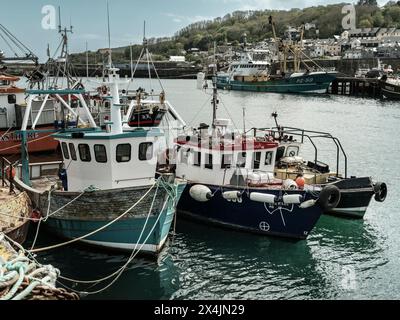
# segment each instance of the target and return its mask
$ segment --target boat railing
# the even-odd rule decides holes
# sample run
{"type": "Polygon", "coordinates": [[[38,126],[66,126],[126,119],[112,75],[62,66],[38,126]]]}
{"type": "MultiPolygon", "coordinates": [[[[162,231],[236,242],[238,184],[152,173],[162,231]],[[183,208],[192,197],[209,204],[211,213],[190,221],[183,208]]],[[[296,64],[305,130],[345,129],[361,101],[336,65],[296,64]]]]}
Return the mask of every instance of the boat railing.
{"type": "Polygon", "coordinates": [[[336,176],[339,177],[340,161],[340,155],[344,156],[344,175],[347,179],[347,156],[339,139],[326,132],[310,130],[292,127],[274,127],[270,128],[253,128],[247,131],[248,132],[253,131],[255,138],[258,132],[261,132],[271,134],[275,136],[278,135],[278,141],[290,141],[288,136],[294,136],[301,137],[301,141],[302,145],[306,139],[311,143],[314,149],[314,156],[315,164],[319,163],[318,162],[318,149],[313,139],[321,138],[326,139],[330,139],[335,143],[336,147],[336,176]]]}
{"type": "MultiPolygon", "coordinates": [[[[29,163],[29,176],[30,180],[39,179],[44,176],[49,175],[56,175],[62,162],[61,160],[56,160],[58,161],[41,162],[35,163],[29,163]]],[[[18,164],[16,167],[16,176],[20,178],[21,180],[22,176],[22,164],[18,164]]]]}
{"type": "Polygon", "coordinates": [[[7,158],[3,157],[1,157],[1,171],[2,187],[6,187],[7,186],[7,182],[8,180],[9,187],[9,191],[11,194],[14,190],[13,178],[14,178],[13,174],[14,170],[14,166],[7,158]]]}

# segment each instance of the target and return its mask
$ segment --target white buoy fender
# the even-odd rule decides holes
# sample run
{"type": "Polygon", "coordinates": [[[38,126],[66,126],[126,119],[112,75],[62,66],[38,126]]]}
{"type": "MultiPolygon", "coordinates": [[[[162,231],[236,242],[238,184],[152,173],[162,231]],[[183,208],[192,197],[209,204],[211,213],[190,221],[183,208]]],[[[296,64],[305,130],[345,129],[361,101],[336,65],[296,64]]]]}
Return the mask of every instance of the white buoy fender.
{"type": "Polygon", "coordinates": [[[209,201],[212,197],[213,196],[211,191],[207,186],[203,185],[195,185],[191,187],[189,191],[190,196],[195,200],[201,202],[205,202],[209,201]]]}
{"type": "Polygon", "coordinates": [[[299,206],[300,208],[305,209],[315,205],[317,201],[318,200],[309,200],[302,202],[299,206]]]}
{"type": "Polygon", "coordinates": [[[201,72],[200,71],[197,75],[197,89],[202,90],[204,85],[205,75],[205,73],[201,72]]]}
{"type": "Polygon", "coordinates": [[[301,202],[302,196],[299,194],[293,194],[291,195],[284,195],[283,198],[283,202],[286,204],[300,204],[301,202]]]}
{"type": "Polygon", "coordinates": [[[241,199],[241,193],[238,191],[226,191],[225,193],[224,191],[222,195],[224,199],[229,200],[236,200],[241,199]]]}
{"type": "Polygon", "coordinates": [[[297,184],[294,180],[290,179],[287,179],[283,181],[283,188],[287,190],[293,190],[298,189],[298,185],[297,184]]]}
{"type": "Polygon", "coordinates": [[[276,196],[272,194],[271,194],[253,192],[251,193],[250,194],[250,199],[253,201],[265,203],[274,204],[276,201],[276,196]]]}

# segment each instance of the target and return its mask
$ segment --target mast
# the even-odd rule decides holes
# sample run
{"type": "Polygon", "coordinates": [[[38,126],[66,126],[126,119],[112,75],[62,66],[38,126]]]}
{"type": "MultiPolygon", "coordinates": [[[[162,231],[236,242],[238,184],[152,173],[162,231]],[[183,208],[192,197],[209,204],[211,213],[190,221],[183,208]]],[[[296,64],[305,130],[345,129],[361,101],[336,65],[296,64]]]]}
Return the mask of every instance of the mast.
{"type": "Polygon", "coordinates": [[[109,10],[109,3],[107,0],[107,16],[108,40],[108,50],[109,48],[108,57],[108,67],[111,68],[112,66],[112,60],[111,45],[110,28],[109,10]]]}
{"type": "MultiPolygon", "coordinates": [[[[70,73],[70,68],[68,58],[69,54],[68,41],[68,33],[73,33],[73,28],[71,24],[68,30],[67,27],[62,28],[61,17],[61,9],[59,5],[58,10],[59,16],[59,20],[58,31],[62,38],[62,42],[61,55],[60,54],[61,61],[64,61],[64,69],[62,72],[62,76],[66,77],[67,81],[67,89],[71,89],[73,82],[72,77],[70,73]]],[[[64,125],[64,130],[66,127],[66,123],[65,110],[64,105],[61,105],[61,112],[62,118],[64,125]]],[[[54,80],[53,86],[57,84],[58,78],[58,71],[57,75],[54,80]]],[[[68,104],[71,105],[71,96],[72,95],[68,94],[68,104]]],[[[62,70],[57,64],[57,68],[60,72],[62,70]]]]}
{"type": "Polygon", "coordinates": [[[131,79],[133,79],[133,51],[132,46],[133,46],[131,42],[130,49],[130,67],[131,75],[131,79]]]}
{"type": "Polygon", "coordinates": [[[71,87],[72,81],[71,77],[69,73],[69,63],[68,58],[69,54],[68,39],[68,33],[73,33],[73,28],[71,24],[68,30],[67,27],[62,28],[61,19],[61,10],[58,6],[59,20],[58,30],[62,37],[62,46],[60,59],[65,59],[64,65],[64,69],[63,73],[64,75],[67,79],[67,88],[70,89],[71,87]]]}
{"type": "Polygon", "coordinates": [[[88,42],[86,42],[86,76],[88,79],[89,75],[89,71],[88,60],[88,42]]]}
{"type": "Polygon", "coordinates": [[[280,50],[280,49],[277,36],[276,35],[275,24],[272,16],[269,16],[269,24],[271,25],[275,42],[276,46],[277,53],[280,64],[280,68],[282,72],[283,67],[282,62],[279,56],[280,50]]]}
{"type": "Polygon", "coordinates": [[[218,101],[217,82],[217,74],[216,55],[216,42],[214,42],[214,55],[213,74],[212,80],[213,86],[213,95],[212,99],[213,111],[212,124],[212,128],[214,129],[217,127],[215,126],[216,114],[217,110],[219,101],[218,101]]]}

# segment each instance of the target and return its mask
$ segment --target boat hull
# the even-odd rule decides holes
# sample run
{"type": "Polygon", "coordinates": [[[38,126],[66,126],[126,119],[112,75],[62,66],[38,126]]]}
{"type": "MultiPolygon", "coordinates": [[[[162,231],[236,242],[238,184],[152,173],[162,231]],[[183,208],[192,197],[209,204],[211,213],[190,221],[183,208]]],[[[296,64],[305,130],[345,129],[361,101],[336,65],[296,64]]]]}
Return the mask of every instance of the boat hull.
{"type": "MultiPolygon", "coordinates": [[[[322,214],[322,210],[320,206],[316,204],[308,208],[302,209],[297,205],[283,205],[280,211],[275,204],[271,207],[267,204],[254,201],[249,198],[248,194],[253,192],[271,194],[279,197],[283,190],[263,190],[259,188],[248,188],[242,197],[242,202],[230,202],[223,198],[220,186],[206,185],[214,195],[208,202],[198,202],[191,197],[189,191],[194,184],[188,184],[183,193],[178,205],[178,214],[190,218],[232,229],[238,230],[270,236],[275,236],[300,239],[305,239],[313,228],[322,214]]],[[[316,198],[309,193],[304,191],[291,191],[287,190],[284,194],[300,194],[304,196],[304,200],[316,200],[316,198]]],[[[237,188],[223,186],[224,191],[241,191],[237,188]]]]}
{"type": "Polygon", "coordinates": [[[375,194],[374,188],[371,179],[368,177],[362,177],[360,178],[353,178],[340,180],[332,184],[339,188],[341,196],[340,201],[337,207],[325,213],[332,214],[339,215],[347,217],[356,218],[363,218],[374,194],[375,194]]]}
{"type": "MultiPolygon", "coordinates": [[[[84,243],[104,248],[116,250],[130,250],[137,249],[144,253],[158,253],[162,248],[166,240],[174,217],[176,202],[161,186],[156,193],[156,187],[133,209],[127,214],[101,231],[81,240],[84,243]],[[150,216],[148,214],[154,197],[154,202],[150,216]]],[[[50,215],[45,225],[49,231],[63,238],[72,239],[81,237],[106,225],[127,210],[143,196],[148,191],[149,187],[141,187],[95,191],[85,194],[52,216],[51,213],[61,208],[79,195],[79,193],[63,192],[53,192],[50,197],[50,215]]],[[[48,192],[40,196],[40,206],[42,213],[47,212],[48,200],[48,192]]],[[[178,200],[186,183],[171,183],[170,187],[176,189],[176,196],[178,200]]]]}
{"type": "Polygon", "coordinates": [[[394,84],[383,83],[381,86],[382,95],[386,98],[388,99],[395,100],[400,100],[400,86],[392,85],[394,84]]]}
{"type": "Polygon", "coordinates": [[[31,202],[26,192],[24,192],[17,195],[13,195],[9,194],[7,189],[0,187],[0,215],[3,214],[3,216],[0,216],[0,231],[3,232],[10,238],[17,243],[22,244],[25,242],[29,228],[32,209],[31,202]]]}
{"type": "Polygon", "coordinates": [[[318,74],[305,75],[265,81],[238,81],[230,80],[226,77],[217,77],[217,87],[221,89],[225,89],[243,91],[264,92],[287,93],[325,93],[332,81],[336,78],[336,74],[332,73],[316,73],[318,74]]]}
{"type": "MultiPolygon", "coordinates": [[[[46,132],[38,132],[34,133],[27,133],[28,148],[28,152],[31,153],[51,151],[55,151],[58,146],[58,142],[52,137],[52,133],[46,132]]],[[[21,146],[21,136],[13,130],[8,132],[2,129],[0,132],[0,156],[7,155],[20,154],[21,146]]],[[[41,127],[41,130],[50,129],[54,129],[54,126],[47,127],[41,127]]]]}

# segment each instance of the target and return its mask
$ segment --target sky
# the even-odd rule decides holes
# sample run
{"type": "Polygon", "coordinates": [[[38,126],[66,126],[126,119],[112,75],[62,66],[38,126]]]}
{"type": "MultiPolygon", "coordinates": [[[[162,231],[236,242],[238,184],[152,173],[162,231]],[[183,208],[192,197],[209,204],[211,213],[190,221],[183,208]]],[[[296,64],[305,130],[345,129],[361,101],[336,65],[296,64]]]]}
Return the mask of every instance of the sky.
{"type": "MultiPolygon", "coordinates": [[[[286,9],[345,2],[340,0],[288,0],[282,1],[272,0],[135,0],[109,0],[111,39],[111,47],[127,46],[131,43],[141,43],[143,36],[143,21],[146,20],[146,34],[148,38],[154,37],[171,36],[177,31],[193,22],[221,17],[236,10],[286,9]]],[[[47,44],[49,44],[51,54],[55,51],[60,41],[57,29],[43,29],[42,20],[49,22],[46,18],[46,13],[42,13],[43,7],[49,5],[56,8],[61,7],[61,23],[68,26],[71,20],[73,27],[73,32],[70,36],[70,52],[85,52],[86,42],[89,50],[95,51],[100,48],[108,47],[107,26],[107,7],[106,0],[70,0],[66,1],[56,0],[0,0],[0,22],[39,57],[43,61],[46,57],[47,44]]],[[[0,37],[0,48],[9,56],[13,54],[6,44],[0,37]]],[[[389,0],[378,0],[379,6],[384,4],[389,0]]],[[[57,17],[56,26],[59,23],[57,17]]]]}

